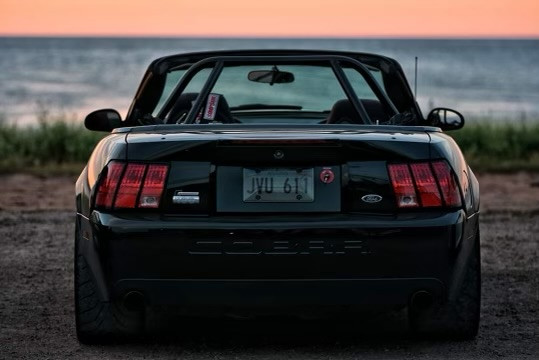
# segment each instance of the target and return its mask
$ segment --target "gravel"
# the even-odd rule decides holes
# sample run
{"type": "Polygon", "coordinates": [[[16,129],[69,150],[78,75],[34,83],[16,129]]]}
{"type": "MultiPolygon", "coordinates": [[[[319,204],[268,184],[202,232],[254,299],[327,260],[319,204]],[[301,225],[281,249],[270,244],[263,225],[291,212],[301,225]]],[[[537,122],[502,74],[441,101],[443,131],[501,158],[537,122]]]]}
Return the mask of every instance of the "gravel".
{"type": "Polygon", "coordinates": [[[4,204],[0,219],[0,359],[64,359],[175,359],[284,359],[413,359],[417,358],[480,359],[504,358],[525,359],[539,359],[538,331],[539,327],[539,212],[537,208],[515,204],[505,209],[490,206],[481,215],[483,290],[482,316],[479,335],[475,341],[426,341],[413,338],[409,333],[402,313],[390,314],[361,322],[329,322],[274,319],[255,322],[214,320],[189,321],[173,318],[158,319],[164,330],[135,343],[114,344],[105,346],[87,346],[79,344],[75,336],[73,305],[73,256],[74,212],[58,209],[45,210],[11,209],[4,204]]]}

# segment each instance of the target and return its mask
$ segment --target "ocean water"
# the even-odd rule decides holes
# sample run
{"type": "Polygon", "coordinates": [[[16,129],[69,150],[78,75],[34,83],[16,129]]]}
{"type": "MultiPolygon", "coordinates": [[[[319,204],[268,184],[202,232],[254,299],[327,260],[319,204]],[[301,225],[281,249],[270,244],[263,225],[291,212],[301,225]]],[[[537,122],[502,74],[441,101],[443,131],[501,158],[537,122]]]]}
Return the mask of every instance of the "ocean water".
{"type": "Polygon", "coordinates": [[[418,101],[424,114],[434,107],[443,106],[459,110],[469,119],[488,118],[497,121],[539,121],[539,39],[521,40],[409,39],[228,39],[158,38],[0,38],[0,119],[25,125],[35,123],[39,113],[46,110],[53,114],[61,113],[81,121],[88,112],[101,108],[115,108],[125,115],[147,65],[157,57],[183,52],[226,49],[266,49],[275,48],[298,49],[329,49],[377,53],[394,58],[401,63],[412,87],[414,76],[414,57],[419,57],[418,76],[418,101]]]}

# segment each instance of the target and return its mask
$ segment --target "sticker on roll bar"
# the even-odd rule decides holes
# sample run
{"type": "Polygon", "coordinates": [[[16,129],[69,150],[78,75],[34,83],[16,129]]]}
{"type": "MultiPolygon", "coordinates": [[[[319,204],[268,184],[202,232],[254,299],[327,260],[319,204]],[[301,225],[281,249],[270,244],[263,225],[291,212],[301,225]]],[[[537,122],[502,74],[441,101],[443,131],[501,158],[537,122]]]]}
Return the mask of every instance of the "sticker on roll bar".
{"type": "Polygon", "coordinates": [[[220,95],[219,94],[215,94],[211,93],[213,94],[209,94],[204,112],[204,114],[203,119],[213,121],[215,118],[220,97],[220,95]]]}

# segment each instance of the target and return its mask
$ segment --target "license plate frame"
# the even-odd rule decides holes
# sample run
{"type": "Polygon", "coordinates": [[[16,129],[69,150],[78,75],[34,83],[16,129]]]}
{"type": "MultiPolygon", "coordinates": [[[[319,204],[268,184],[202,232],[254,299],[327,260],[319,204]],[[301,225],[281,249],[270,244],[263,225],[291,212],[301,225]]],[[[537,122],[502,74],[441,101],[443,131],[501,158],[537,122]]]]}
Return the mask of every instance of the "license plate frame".
{"type": "Polygon", "coordinates": [[[242,180],[243,184],[243,202],[248,203],[311,203],[315,201],[314,184],[314,168],[281,168],[243,168],[242,180]]]}

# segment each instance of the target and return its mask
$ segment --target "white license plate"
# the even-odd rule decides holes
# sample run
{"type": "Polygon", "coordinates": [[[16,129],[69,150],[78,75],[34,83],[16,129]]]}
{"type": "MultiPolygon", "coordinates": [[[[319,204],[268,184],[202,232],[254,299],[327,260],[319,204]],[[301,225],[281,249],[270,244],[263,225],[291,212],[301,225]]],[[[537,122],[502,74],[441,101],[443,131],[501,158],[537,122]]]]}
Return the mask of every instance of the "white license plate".
{"type": "Polygon", "coordinates": [[[314,202],[314,193],[313,168],[273,168],[255,169],[243,168],[243,202],[314,202]]]}

